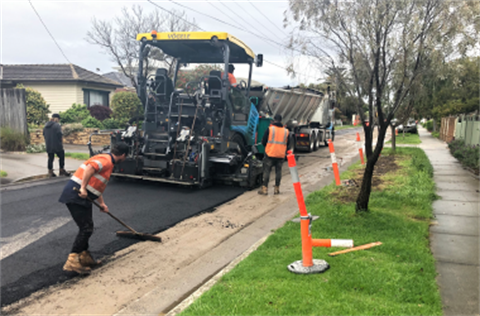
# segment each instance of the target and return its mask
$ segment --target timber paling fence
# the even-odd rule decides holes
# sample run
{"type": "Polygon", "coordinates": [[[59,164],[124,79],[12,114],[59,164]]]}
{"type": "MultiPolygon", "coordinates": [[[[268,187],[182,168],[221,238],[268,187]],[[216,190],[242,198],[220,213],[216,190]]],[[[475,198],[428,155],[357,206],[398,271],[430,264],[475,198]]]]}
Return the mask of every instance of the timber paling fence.
{"type": "Polygon", "coordinates": [[[5,89],[1,88],[0,91],[0,127],[8,127],[18,132],[28,135],[27,116],[26,104],[25,95],[25,89],[17,89],[11,88],[5,89]]]}
{"type": "Polygon", "coordinates": [[[472,146],[476,145],[480,145],[480,116],[477,110],[477,112],[469,114],[463,114],[456,116],[445,117],[441,119],[441,124],[439,136],[443,141],[449,142],[453,140],[463,140],[466,145],[472,146]]]}

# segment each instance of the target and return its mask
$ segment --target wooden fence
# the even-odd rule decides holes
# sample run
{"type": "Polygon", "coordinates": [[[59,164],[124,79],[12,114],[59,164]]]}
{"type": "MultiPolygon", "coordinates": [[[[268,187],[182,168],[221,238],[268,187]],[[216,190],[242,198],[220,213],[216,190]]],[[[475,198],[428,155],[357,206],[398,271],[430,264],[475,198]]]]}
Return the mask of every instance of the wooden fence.
{"type": "Polygon", "coordinates": [[[25,89],[17,89],[11,88],[9,89],[0,89],[0,127],[8,127],[18,132],[28,135],[27,116],[26,104],[25,97],[25,89]]]}
{"type": "Polygon", "coordinates": [[[480,115],[476,112],[472,114],[463,114],[456,117],[452,116],[442,118],[439,136],[443,141],[449,142],[455,139],[459,139],[464,140],[465,144],[472,146],[476,145],[480,145],[480,115]]]}

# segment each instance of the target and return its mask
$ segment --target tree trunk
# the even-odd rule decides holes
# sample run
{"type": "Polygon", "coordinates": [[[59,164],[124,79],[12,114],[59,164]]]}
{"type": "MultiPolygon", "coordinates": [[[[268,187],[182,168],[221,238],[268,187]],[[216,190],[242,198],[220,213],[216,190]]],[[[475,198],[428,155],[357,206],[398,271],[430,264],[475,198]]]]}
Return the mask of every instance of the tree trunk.
{"type": "Polygon", "coordinates": [[[373,175],[374,167],[374,163],[371,159],[367,159],[366,167],[363,176],[361,188],[358,196],[356,202],[356,213],[368,212],[368,207],[371,190],[372,179],[373,175]]]}
{"type": "MultiPolygon", "coordinates": [[[[385,139],[385,135],[388,127],[388,125],[383,125],[380,130],[377,139],[377,144],[374,151],[368,156],[361,187],[356,202],[356,213],[368,212],[368,207],[371,190],[372,181],[374,169],[376,163],[383,148],[383,144],[385,139]]],[[[366,148],[371,147],[373,137],[370,133],[366,133],[365,138],[365,142],[366,148]]]]}
{"type": "Polygon", "coordinates": [[[391,125],[392,143],[392,150],[394,154],[396,150],[396,129],[394,125],[391,125]]]}

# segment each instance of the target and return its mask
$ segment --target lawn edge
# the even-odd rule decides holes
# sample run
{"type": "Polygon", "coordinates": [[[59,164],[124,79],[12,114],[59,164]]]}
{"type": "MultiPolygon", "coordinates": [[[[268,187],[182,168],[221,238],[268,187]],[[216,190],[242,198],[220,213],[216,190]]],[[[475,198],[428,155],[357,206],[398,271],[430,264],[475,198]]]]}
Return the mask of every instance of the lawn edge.
{"type": "Polygon", "coordinates": [[[259,240],[248,249],[235,259],[232,261],[224,268],[184,300],[167,313],[165,316],[173,316],[178,314],[182,312],[192,304],[196,300],[203,294],[212,288],[223,276],[229,272],[252,253],[267,240],[269,236],[273,234],[273,232],[270,232],[259,240]]]}
{"type": "MultiPolygon", "coordinates": [[[[260,239],[246,251],[232,261],[223,269],[202,285],[194,292],[165,314],[165,316],[174,316],[179,314],[188,308],[193,303],[204,293],[211,289],[225,274],[229,272],[265,242],[274,232],[271,231],[260,239]]],[[[334,181],[333,171],[330,175],[314,183],[301,188],[306,197],[310,193],[320,190],[329,185],[334,181]]],[[[360,157],[356,155],[348,159],[340,168],[340,172],[341,174],[347,171],[351,166],[360,161],[360,157]]],[[[287,202],[297,200],[295,195],[292,198],[284,202],[285,205],[287,202]]],[[[293,219],[299,215],[297,211],[292,217],[293,219]]],[[[274,208],[273,210],[264,215],[266,216],[275,210],[274,208]]],[[[281,227],[290,220],[286,220],[280,227],[281,227]]]]}

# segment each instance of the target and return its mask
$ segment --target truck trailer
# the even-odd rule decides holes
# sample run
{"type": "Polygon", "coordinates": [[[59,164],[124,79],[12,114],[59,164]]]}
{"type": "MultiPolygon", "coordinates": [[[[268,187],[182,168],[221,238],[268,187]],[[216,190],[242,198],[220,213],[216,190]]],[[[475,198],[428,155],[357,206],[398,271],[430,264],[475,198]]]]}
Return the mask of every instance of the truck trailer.
{"type": "Polygon", "coordinates": [[[179,184],[189,186],[204,187],[216,182],[252,188],[260,184],[262,179],[263,167],[261,159],[264,149],[260,142],[274,115],[278,113],[282,115],[295,140],[295,148],[309,147],[311,142],[326,141],[329,134],[311,121],[315,114],[329,98],[318,92],[303,89],[251,87],[253,66],[262,67],[263,56],[254,54],[252,50],[236,37],[224,32],[184,32],[160,33],[153,32],[138,34],[137,39],[140,43],[137,95],[143,104],[144,112],[141,116],[132,119],[125,130],[111,131],[111,147],[121,141],[129,145],[130,150],[126,160],[115,166],[112,174],[114,178],[130,178],[179,184]],[[151,46],[159,48],[166,54],[175,58],[176,64],[173,78],[168,77],[166,69],[158,68],[153,76],[144,77],[143,64],[146,53],[151,46]],[[175,89],[179,69],[182,64],[223,64],[223,72],[214,70],[197,81],[187,83],[184,89],[175,89]],[[230,85],[228,78],[228,64],[249,64],[249,76],[247,81],[241,81],[236,85],[230,85]],[[142,120],[142,130],[132,123],[136,120],[142,120]],[[309,135],[307,146],[302,133],[309,135]]]}
{"type": "Polygon", "coordinates": [[[297,87],[270,88],[252,87],[252,91],[253,101],[260,97],[260,113],[268,113],[271,118],[276,114],[282,115],[283,122],[289,130],[293,138],[294,151],[315,151],[323,145],[328,146],[328,139],[333,141],[334,137],[334,119],[333,114],[336,101],[334,92],[329,89],[325,93],[312,89],[297,87]]]}

